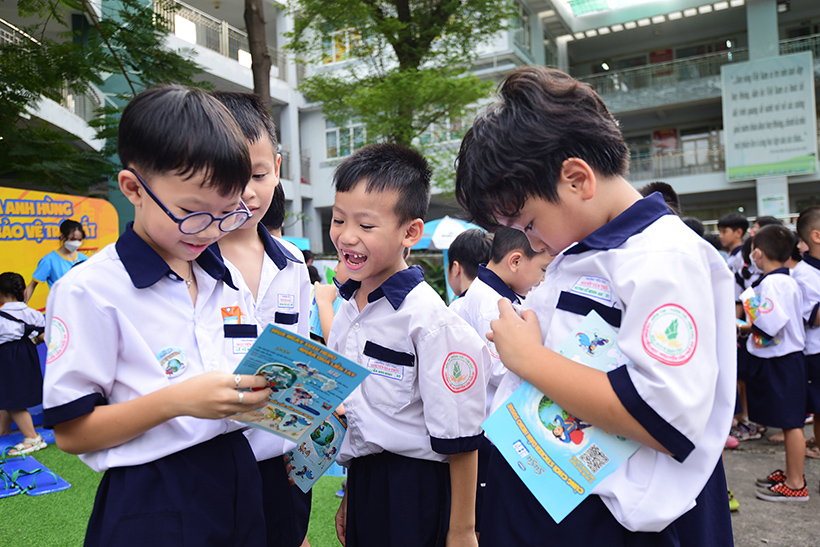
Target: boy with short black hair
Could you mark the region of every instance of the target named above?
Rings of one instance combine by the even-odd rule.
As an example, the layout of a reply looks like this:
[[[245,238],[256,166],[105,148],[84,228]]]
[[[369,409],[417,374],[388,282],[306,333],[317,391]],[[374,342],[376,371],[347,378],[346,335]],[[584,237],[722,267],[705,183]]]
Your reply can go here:
[[[499,301],[500,318],[491,322],[493,343],[508,370],[495,396],[494,408],[500,405],[525,379],[571,414],[606,431],[635,440],[643,444],[559,524],[555,524],[498,451],[492,454],[483,511],[481,539],[483,546],[538,545],[546,538],[557,545],[668,545],[733,545],[721,456],[734,408],[735,352],[725,341],[734,337],[734,311],[730,273],[718,252],[671,214],[660,194],[642,197],[623,177],[628,169],[629,152],[617,123],[593,89],[556,70],[528,66],[512,73],[500,86],[500,102],[485,109],[464,137],[457,161],[456,194],[460,204],[483,226],[504,225],[525,231],[534,249],[556,255],[543,282],[527,296],[520,317],[508,301]],[[557,347],[593,309],[619,332],[617,344],[629,362],[607,373],[581,365],[548,349]]]
[[[469,229],[458,235],[451,244],[448,250],[448,282],[451,288],[457,296],[463,296],[476,278],[478,271],[479,264],[486,264],[489,260],[492,243],[492,235],[479,229]]]
[[[806,346],[804,350],[808,383],[807,398],[807,412],[815,414],[814,425],[814,444],[807,450],[806,455],[814,459],[820,459],[820,450],[815,442],[820,435],[820,387],[820,327],[820,257],[820,206],[811,206],[801,211],[796,226],[801,239],[808,249],[803,255],[801,260],[792,271],[792,276],[800,288],[803,301],[803,317],[806,331]]]
[[[339,461],[350,467],[347,489],[336,517],[337,537],[348,547],[386,545],[397,547],[476,545],[474,526],[477,456],[484,414],[489,357],[486,347],[470,326],[449,310],[424,279],[420,267],[407,267],[403,252],[421,240],[429,199],[430,170],[425,159],[413,150],[390,144],[379,144],[363,147],[340,163],[334,176],[336,192],[330,235],[351,278],[338,289],[345,300],[334,317],[327,346],[368,368],[372,373],[344,402],[349,429],[339,453]]]
[[[750,297],[744,294],[744,303],[750,323],[739,328],[750,335],[746,346],[751,355],[753,375],[747,382],[750,420],[783,429],[785,438],[786,458],[785,472],[777,470],[764,479],[758,479],[755,484],[766,489],[755,493],[758,498],[768,501],[808,501],[809,497],[803,473],[805,454],[805,442],[803,431],[806,406],[806,373],[804,356],[805,338],[802,315],[803,304],[800,289],[785,265],[793,247],[793,234],[782,225],[767,225],[754,235],[751,258],[764,274],[752,287],[755,293]]]
[[[459,299],[461,305],[454,310],[471,326],[487,345],[492,361],[492,369],[488,384],[487,395],[487,407],[488,415],[496,392],[506,370],[497,353],[494,344],[485,338],[490,329],[490,322],[498,317],[498,300],[504,297],[517,306],[521,305],[527,293],[543,279],[547,267],[553,258],[546,252],[535,253],[524,233],[516,229],[503,227],[496,230],[493,235],[490,257],[486,264],[480,264],[477,270],[477,276],[466,295]],[[479,477],[476,506],[477,531],[479,530],[484,487],[486,483],[486,472],[493,445],[484,437],[479,452]]]
[[[739,213],[730,213],[720,218],[717,225],[721,244],[726,248],[729,254],[727,262],[731,271],[735,274],[739,272],[743,265],[741,250],[743,243],[745,234],[749,227],[749,223],[745,216]]]
[[[271,236],[261,221],[267,212],[279,187],[280,161],[273,118],[256,94],[220,91],[211,93],[231,112],[248,141],[252,170],[250,179],[241,197],[251,212],[251,218],[239,229],[226,236],[216,245],[241,283],[240,289],[249,291],[253,303],[252,318],[262,329],[270,323],[307,337],[309,333],[310,286],[307,271],[300,257],[295,256],[280,240]],[[254,451],[262,478],[267,545],[281,547],[299,547],[306,538],[312,496],[289,483],[283,455],[297,446],[293,443],[259,429],[251,428],[244,432]],[[240,355],[247,350],[248,344],[232,347],[234,354]]]
[[[61,450],[78,455],[92,470],[104,471],[88,526],[85,545],[264,545],[261,481],[254,456],[238,422],[220,419],[263,407],[270,392],[262,377],[232,375],[236,365],[226,347],[240,316],[249,314],[252,304],[242,297],[222,259],[208,247],[228,232],[238,229],[250,216],[240,197],[251,175],[247,142],[232,116],[218,101],[202,92],[177,86],[167,86],[143,91],[126,106],[119,125],[119,156],[124,168],[118,174],[119,187],[134,207],[134,218],[120,238],[55,283],[47,304],[47,334],[49,346],[44,388],[44,424],[54,428],[56,441]]]

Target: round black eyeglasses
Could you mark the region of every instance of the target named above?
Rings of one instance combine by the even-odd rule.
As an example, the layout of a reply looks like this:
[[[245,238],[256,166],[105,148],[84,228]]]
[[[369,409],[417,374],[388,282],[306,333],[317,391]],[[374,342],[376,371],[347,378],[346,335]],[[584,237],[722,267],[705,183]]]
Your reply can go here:
[[[222,217],[216,217],[209,213],[204,211],[191,213],[181,218],[179,218],[173,214],[151,190],[137,172],[131,168],[124,168],[134,174],[149,196],[167,215],[171,220],[175,222],[182,233],[190,235],[200,233],[210,226],[214,221],[218,222],[218,227],[221,232],[232,232],[239,228],[250,218],[251,214],[246,205],[240,199],[240,209]]]

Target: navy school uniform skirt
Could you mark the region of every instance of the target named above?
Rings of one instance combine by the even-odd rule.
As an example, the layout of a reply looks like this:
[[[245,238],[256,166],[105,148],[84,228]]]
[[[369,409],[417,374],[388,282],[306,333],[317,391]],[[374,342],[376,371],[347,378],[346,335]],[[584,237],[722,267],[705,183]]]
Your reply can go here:
[[[807,387],[807,400],[806,413],[820,413],[820,354],[806,355]]]
[[[480,547],[511,547],[584,546],[604,545],[610,547],[728,547],[733,545],[732,526],[728,505],[727,488],[721,459],[697,500],[697,505],[660,532],[630,532],[615,519],[598,496],[590,495],[559,524],[555,523],[495,447],[491,456],[488,482],[485,494],[482,528],[479,540]]]
[[[42,404],[43,378],[36,346],[27,338],[20,339],[0,344],[0,399],[0,409],[7,410],[18,410]]]
[[[85,546],[140,547],[165,545],[198,547],[207,546],[265,546],[265,528],[260,475],[253,453],[244,435],[237,431],[220,436],[152,462],[135,466],[112,468],[105,472],[97,493],[85,540]]]
[[[353,459],[350,465],[347,486],[346,547],[444,547],[449,525],[450,493],[449,465],[445,463],[410,458],[387,452]]]
[[[750,420],[768,426],[786,429],[803,428],[805,419],[807,384],[805,356],[799,351],[784,356],[767,359],[751,356],[754,374],[747,382],[747,392]]]
[[[310,515],[311,505],[311,491],[304,493],[296,486],[289,484],[284,457],[280,456],[258,462],[263,488],[263,503],[266,522],[266,534],[268,547],[299,547],[306,537]]]

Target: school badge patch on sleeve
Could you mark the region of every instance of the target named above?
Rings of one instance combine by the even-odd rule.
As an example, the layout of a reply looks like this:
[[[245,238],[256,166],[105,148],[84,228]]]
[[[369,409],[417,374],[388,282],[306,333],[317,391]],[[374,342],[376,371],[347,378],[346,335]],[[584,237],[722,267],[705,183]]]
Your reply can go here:
[[[642,334],[642,343],[645,350],[650,356],[663,363],[672,366],[679,366],[688,362],[694,353],[697,345],[697,328],[691,315],[681,306],[674,304],[667,304],[658,308],[650,314],[643,327]]]
[[[457,352],[453,352],[448,355],[445,360],[442,369],[442,374],[444,382],[448,389],[454,393],[460,393],[469,389],[475,382],[477,378],[477,368],[474,360],[469,356],[465,354]]]
[[[47,345],[48,350],[47,355],[47,364],[52,362],[61,356],[67,349],[69,338],[69,334],[67,326],[62,320],[57,317],[52,317],[50,336]]]

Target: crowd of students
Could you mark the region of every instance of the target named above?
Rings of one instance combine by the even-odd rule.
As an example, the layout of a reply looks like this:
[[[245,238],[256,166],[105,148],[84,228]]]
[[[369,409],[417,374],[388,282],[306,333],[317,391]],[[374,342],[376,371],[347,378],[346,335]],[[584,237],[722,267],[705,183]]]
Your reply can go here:
[[[794,241],[789,231],[775,225],[756,232],[742,268],[734,225],[721,219],[721,239],[729,249],[729,261],[672,212],[660,192],[643,196],[627,182],[629,152],[617,123],[591,88],[554,69],[530,67],[517,70],[500,85],[498,100],[481,113],[463,139],[456,163],[456,197],[465,211],[494,237],[477,230],[460,235],[450,249],[449,277],[458,298],[449,308],[405,257],[420,239],[429,203],[431,168],[418,152],[392,144],[367,145],[342,161],[334,174],[335,200],[329,232],[347,281],[317,290],[317,307],[325,315],[318,330],[329,346],[373,372],[343,403],[349,429],[336,459],[349,469],[348,484],[334,521],[340,542],[347,546],[659,545],[732,545],[732,534],[721,455],[736,413],[738,428],[756,422],[785,429],[786,468],[760,480],[762,500],[809,499],[802,470],[808,377],[818,376],[820,281],[820,207],[802,212],[797,229],[809,250],[791,274],[784,267]],[[293,444],[226,418],[263,407],[271,391],[263,377],[232,374],[260,327],[270,323],[307,336],[310,326],[310,282],[303,255],[269,232],[262,219],[276,202],[280,161],[272,119],[255,96],[167,86],[144,91],[126,107],[119,126],[120,188],[136,212],[123,235],[52,285],[45,316],[49,349],[43,390],[44,426],[54,429],[57,445],[104,474],[87,528],[86,545],[305,545],[311,499],[288,482],[284,456]],[[582,421],[640,443],[640,447],[560,523],[555,523],[484,434],[481,423],[525,380]],[[553,351],[593,309],[618,332],[618,346],[630,362],[607,372],[591,369]],[[738,376],[744,381],[748,415],[735,410]],[[745,304],[745,324],[737,328],[738,303]],[[734,343],[739,333],[750,334],[743,350]],[[674,322],[680,337],[660,336]],[[20,306],[5,298],[3,311]]]

